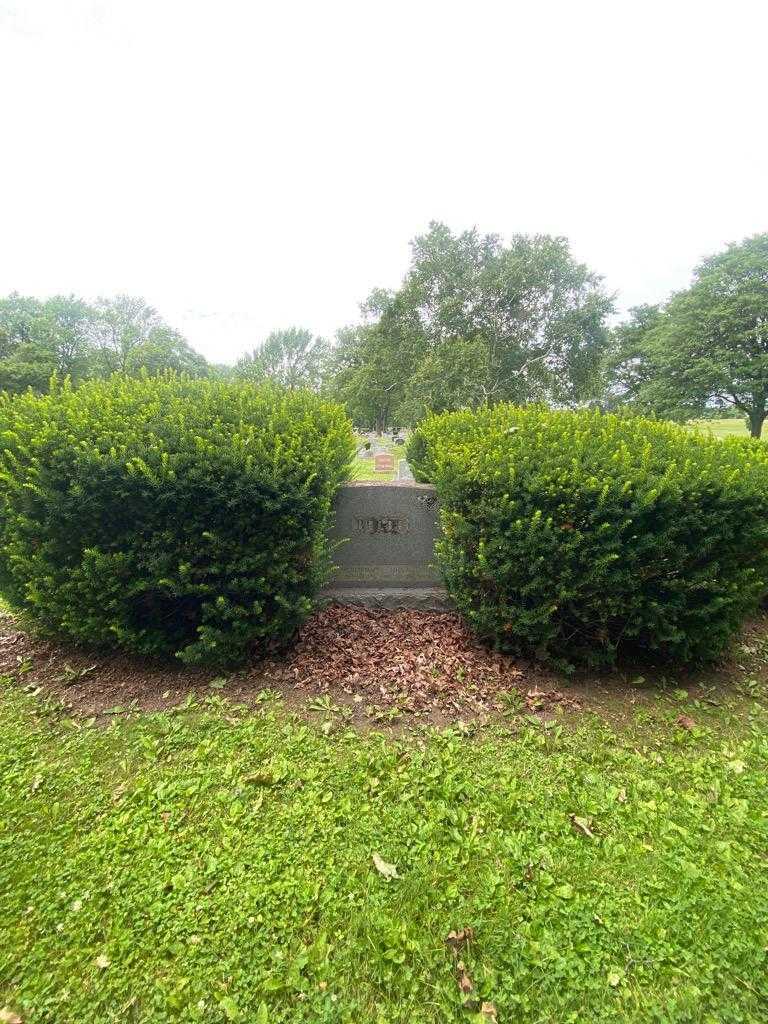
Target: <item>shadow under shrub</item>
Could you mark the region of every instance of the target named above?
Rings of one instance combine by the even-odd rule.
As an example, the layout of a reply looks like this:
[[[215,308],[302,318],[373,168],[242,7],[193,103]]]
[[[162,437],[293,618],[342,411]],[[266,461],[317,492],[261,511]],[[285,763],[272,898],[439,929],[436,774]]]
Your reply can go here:
[[[174,654],[187,662],[231,663],[243,659],[253,643],[284,642],[307,614],[329,564],[325,533],[335,489],[346,477],[355,446],[351,426],[341,409],[310,394],[245,383],[192,380],[166,375],[158,378],[94,380],[76,389],[54,382],[49,395],[0,397],[0,589],[15,607],[27,610],[44,630],[80,641],[152,655]]]
[[[437,484],[444,535],[438,546],[438,558],[448,589],[470,625],[481,637],[508,651],[535,656],[565,667],[575,664],[612,665],[623,649],[642,649],[683,664],[706,661],[720,655],[745,618],[757,608],[768,587],[768,461],[764,446],[704,438],[671,424],[590,412],[553,412],[542,409],[499,406],[474,412],[448,413],[425,420],[413,445],[420,474]]]

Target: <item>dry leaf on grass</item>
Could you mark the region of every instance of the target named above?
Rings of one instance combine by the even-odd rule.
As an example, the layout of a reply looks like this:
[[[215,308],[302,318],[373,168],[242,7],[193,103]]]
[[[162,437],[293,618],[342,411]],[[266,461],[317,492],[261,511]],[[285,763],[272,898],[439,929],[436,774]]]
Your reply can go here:
[[[23,1024],[22,1018],[7,1006],[0,1009],[0,1024]]]
[[[460,930],[451,930],[445,940],[453,955],[457,956],[460,949],[463,945],[468,944],[474,939],[475,935],[474,927],[466,927]]]
[[[472,992],[474,985],[463,964],[460,962],[457,966],[459,973],[458,984],[461,992],[466,995]]]
[[[689,715],[681,714],[677,719],[677,723],[679,726],[687,731],[691,731],[695,726],[695,722]]]
[[[377,871],[388,880],[399,878],[396,866],[383,860],[377,852],[372,855],[372,861]]]
[[[590,838],[594,838],[594,833],[591,828],[591,820],[571,814],[570,819],[575,830],[579,832],[586,837]]]

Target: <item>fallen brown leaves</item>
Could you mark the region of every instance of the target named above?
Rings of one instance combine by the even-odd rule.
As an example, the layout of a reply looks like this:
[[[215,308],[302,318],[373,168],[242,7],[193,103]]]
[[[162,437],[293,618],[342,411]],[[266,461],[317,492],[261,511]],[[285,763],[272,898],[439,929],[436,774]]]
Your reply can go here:
[[[588,838],[595,838],[592,828],[592,820],[582,817],[577,816],[571,813],[570,818],[573,828],[582,835]]]
[[[87,718],[107,713],[115,707],[133,710],[168,710],[193,695],[221,696],[244,703],[258,699],[265,688],[281,691],[305,704],[304,698],[322,696],[335,704],[348,702],[368,722],[390,722],[406,714],[429,724],[463,723],[511,710],[547,717],[557,705],[577,710],[579,701],[555,688],[541,671],[484,647],[467,631],[457,613],[407,610],[387,611],[332,604],[310,616],[284,655],[258,659],[232,675],[114,652],[101,652],[95,661],[93,652],[18,631],[14,617],[0,614],[0,673],[16,677],[31,691],[58,697],[71,714]],[[328,734],[336,727],[329,718],[322,727]]]
[[[269,667],[286,674],[295,687],[326,694],[340,690],[358,700],[411,713],[439,712],[450,717],[502,710],[504,694],[516,691],[521,706],[532,712],[542,712],[558,704],[576,708],[579,703],[556,690],[543,690],[526,683],[524,671],[509,657],[490,650],[475,641],[454,612],[437,613],[411,610],[383,611],[349,606],[331,605],[316,613],[305,623],[285,660]]]
[[[472,980],[466,971],[464,963],[460,961],[456,964],[458,975],[458,985],[462,994],[466,995],[472,992],[474,988]]]
[[[464,1008],[468,1010],[477,1010],[482,1020],[494,1024],[497,1020],[497,1011],[494,1003],[486,1000],[481,1001],[474,996],[475,986],[463,960],[459,958],[462,953],[469,953],[471,945],[475,939],[475,930],[472,926],[457,930],[451,930],[445,940],[453,959],[458,987],[462,996]]]
[[[475,938],[474,928],[468,927],[457,931],[453,929],[446,938],[446,942],[454,960],[458,987],[463,996],[467,996],[474,990],[474,984],[466,969],[465,963],[458,957],[462,950],[469,950],[470,944]]]
[[[387,862],[377,853],[373,853],[372,858],[373,863],[377,871],[387,880],[396,879],[400,877],[397,871],[396,865]]]
[[[467,927],[460,930],[452,930],[446,938],[446,943],[455,958],[466,943],[467,947],[475,938],[475,930],[471,927]]]

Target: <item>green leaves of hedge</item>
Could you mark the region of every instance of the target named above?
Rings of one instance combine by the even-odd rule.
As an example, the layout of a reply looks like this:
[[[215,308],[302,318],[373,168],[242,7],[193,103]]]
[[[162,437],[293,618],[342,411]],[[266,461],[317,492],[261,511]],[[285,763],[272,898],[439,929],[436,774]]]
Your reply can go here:
[[[408,448],[418,475],[434,480],[440,493],[444,536],[437,552],[447,585],[473,629],[502,648],[560,663],[612,664],[624,648],[641,648],[685,663],[715,658],[768,589],[768,459],[762,445],[706,439],[670,424],[585,412],[559,412],[502,405],[476,412],[458,412],[427,419]]]
[[[83,642],[115,645],[144,654],[174,654],[189,662],[240,660],[253,643],[285,640],[307,613],[327,567],[326,529],[335,488],[346,478],[354,447],[351,426],[340,408],[304,392],[233,382],[190,380],[168,375],[159,378],[94,380],[76,389],[55,383],[49,395],[0,397],[0,496],[1,524],[0,587],[12,603],[29,611],[45,629]]]

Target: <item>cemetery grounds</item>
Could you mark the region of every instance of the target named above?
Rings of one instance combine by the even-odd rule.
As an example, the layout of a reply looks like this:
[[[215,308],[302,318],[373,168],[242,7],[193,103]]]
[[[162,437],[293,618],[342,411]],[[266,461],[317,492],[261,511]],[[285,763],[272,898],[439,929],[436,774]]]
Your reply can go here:
[[[394,444],[392,435],[358,434],[357,439],[359,444],[358,453],[353,463],[350,479],[354,481],[369,480],[391,481],[396,479],[399,461],[406,457],[404,444]],[[367,440],[373,448],[393,455],[394,461],[394,469],[390,471],[375,471],[373,455],[366,457],[361,454],[362,448]]]
[[[719,438],[736,437],[748,437],[747,427],[743,418],[725,418],[708,420],[704,419],[691,421],[689,425],[699,432],[712,435]]]
[[[290,654],[225,674],[91,652],[38,638],[8,612],[0,620],[0,1017],[2,1024],[46,1022],[409,1022],[759,1022],[768,1016],[768,616],[750,623],[728,659],[709,672],[669,674],[633,664],[611,674],[562,676],[480,649],[452,613],[370,612],[332,607],[310,618]],[[394,472],[376,473],[373,457],[354,460],[352,480],[393,480],[405,447],[370,437],[395,459]],[[745,432],[739,420],[725,420],[728,431]],[[696,427],[719,432],[716,420]]]

